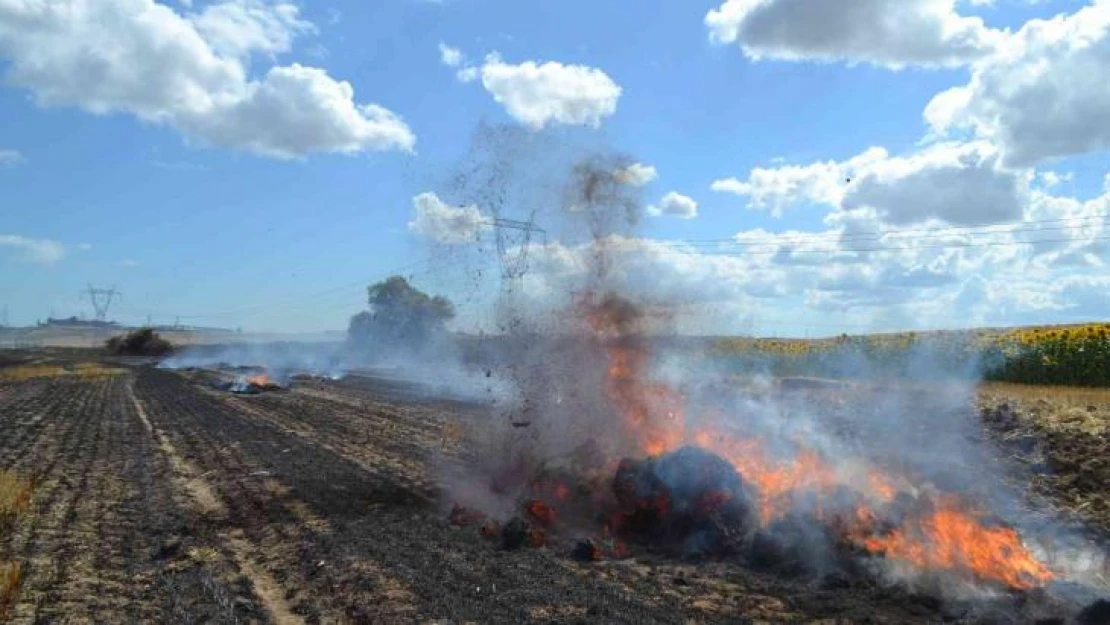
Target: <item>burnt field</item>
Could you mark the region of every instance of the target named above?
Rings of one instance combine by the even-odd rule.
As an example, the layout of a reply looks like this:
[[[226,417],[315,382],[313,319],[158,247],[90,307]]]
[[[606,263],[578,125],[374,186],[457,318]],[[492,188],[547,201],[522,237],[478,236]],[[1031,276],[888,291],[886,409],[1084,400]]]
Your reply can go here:
[[[58,360],[20,376],[9,373],[32,365],[8,366],[0,382],[0,470],[31,478],[33,494],[28,508],[1,537],[0,561],[21,562],[21,580],[7,613],[10,622],[362,622],[771,622],[837,619],[859,623],[1006,622],[1076,616],[1030,590],[996,610],[993,603],[955,604],[864,576],[794,576],[748,566],[733,558],[688,559],[630,543],[622,557],[582,558],[560,543],[509,550],[475,530],[452,522],[450,496],[439,491],[443,466],[463,466],[478,459],[455,424],[497,417],[481,406],[424,397],[402,384],[365,377],[334,381],[303,379],[282,390],[249,395],[221,391],[197,375],[145,367],[75,365]],[[1015,616],[1013,602],[1034,606]]]

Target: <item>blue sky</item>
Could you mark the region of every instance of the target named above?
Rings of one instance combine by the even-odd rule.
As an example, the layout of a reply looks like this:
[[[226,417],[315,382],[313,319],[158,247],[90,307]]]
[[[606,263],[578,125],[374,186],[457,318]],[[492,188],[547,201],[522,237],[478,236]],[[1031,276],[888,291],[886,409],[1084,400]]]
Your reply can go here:
[[[472,250],[489,210],[449,191],[479,123],[502,124],[624,154],[655,173],[635,183],[649,211],[633,238],[617,246],[628,267],[620,287],[683,303],[684,327],[692,331],[805,334],[937,326],[1070,321],[1096,317],[1107,303],[1106,151],[1110,144],[1110,3],[1069,1],[844,0],[836,15],[823,15],[816,0],[719,0],[703,2],[498,2],[483,0],[356,2],[69,0],[42,4],[0,0],[0,284],[12,323],[92,312],[79,295],[85,284],[116,285],[124,295],[113,316],[124,322],[181,322],[284,331],[340,329],[361,306],[366,282],[405,267],[417,284],[460,301],[464,328],[489,323],[485,297],[497,287],[489,260]],[[528,295],[541,303],[568,286],[579,245],[559,241],[535,251]],[[682,246],[681,241],[739,237],[735,247]]]

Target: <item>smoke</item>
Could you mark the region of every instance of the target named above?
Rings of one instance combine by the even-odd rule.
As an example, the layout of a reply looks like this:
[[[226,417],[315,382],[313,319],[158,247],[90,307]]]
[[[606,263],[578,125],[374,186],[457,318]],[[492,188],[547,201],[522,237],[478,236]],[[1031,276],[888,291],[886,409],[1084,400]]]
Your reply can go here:
[[[600,457],[578,475],[614,474],[621,459],[661,458],[656,477],[689,508],[689,484],[701,484],[694,473],[716,465],[697,453],[676,461],[668,454],[693,445],[731,463],[760,520],[758,529],[747,534],[749,560],[796,564],[817,575],[851,566],[869,569],[872,575],[955,597],[1003,586],[1039,586],[1052,576],[1042,563],[1049,562],[1062,580],[1094,585],[1094,576],[1058,563],[1056,558],[1099,553],[1097,548],[1034,505],[1014,482],[1015,469],[985,436],[973,405],[983,363],[950,357],[942,344],[923,340],[900,351],[897,363],[851,347],[817,358],[816,380],[776,376],[776,364],[710,351],[706,341],[675,334],[689,303],[674,298],[675,289],[651,289],[652,279],[622,253],[635,237],[644,206],[638,190],[619,173],[637,161],[597,146],[581,146],[548,134],[482,127],[460,172],[443,191],[454,205],[474,205],[491,215],[534,223],[549,233],[549,246],[534,241],[498,247],[502,262],[528,250],[533,259],[575,248],[573,259],[531,267],[537,272],[574,264],[555,280],[522,280],[496,300],[499,333],[485,338],[480,362],[512,388],[491,419],[469,423],[478,461],[440,467],[451,503],[475,507],[502,519],[514,513],[533,476],[582,465],[582,456]],[[968,546],[1006,554],[958,554]],[[1043,543],[1061,546],[1053,557]],[[967,534],[950,538],[947,529]],[[584,535],[597,528],[578,527]]]
[[[343,377],[358,361],[342,342],[325,343],[274,342],[270,343],[244,343],[240,344],[188,346],[172,356],[160,362],[159,367],[170,369],[195,368],[209,368],[264,367],[272,380],[286,386],[294,375],[303,374],[334,378]]]
[[[413,391],[424,396],[495,405],[512,400],[514,389],[506,380],[464,363],[462,349],[453,343],[440,341],[423,349],[408,350],[392,348],[384,352],[340,342],[325,343],[285,342],[190,346],[159,363],[159,368],[174,369],[197,368],[216,369],[263,368],[271,381],[282,386],[289,386],[295,376],[306,375],[337,380],[350,376],[359,376],[382,380],[397,380],[412,384]]]

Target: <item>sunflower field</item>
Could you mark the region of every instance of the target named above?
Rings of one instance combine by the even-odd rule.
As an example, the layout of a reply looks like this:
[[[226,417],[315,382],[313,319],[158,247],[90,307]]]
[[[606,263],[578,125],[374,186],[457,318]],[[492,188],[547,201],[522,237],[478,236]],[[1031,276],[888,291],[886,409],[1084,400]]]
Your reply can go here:
[[[716,341],[713,347],[715,357],[725,360],[734,370],[759,371],[781,376],[862,377],[910,377],[918,379],[978,376],[988,380],[1020,383],[1077,386],[1110,386],[1110,323],[1034,328],[842,336],[825,339],[779,339],[729,338]]]

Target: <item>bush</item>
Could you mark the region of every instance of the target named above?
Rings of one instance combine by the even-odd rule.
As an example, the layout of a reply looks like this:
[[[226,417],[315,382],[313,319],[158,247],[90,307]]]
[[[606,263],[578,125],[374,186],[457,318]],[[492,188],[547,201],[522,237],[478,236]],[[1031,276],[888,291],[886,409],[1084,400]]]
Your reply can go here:
[[[118,355],[143,356],[160,356],[165,355],[173,351],[173,347],[171,343],[160,337],[152,328],[141,328],[123,335],[113,337],[106,342],[106,348],[111,354]]]

